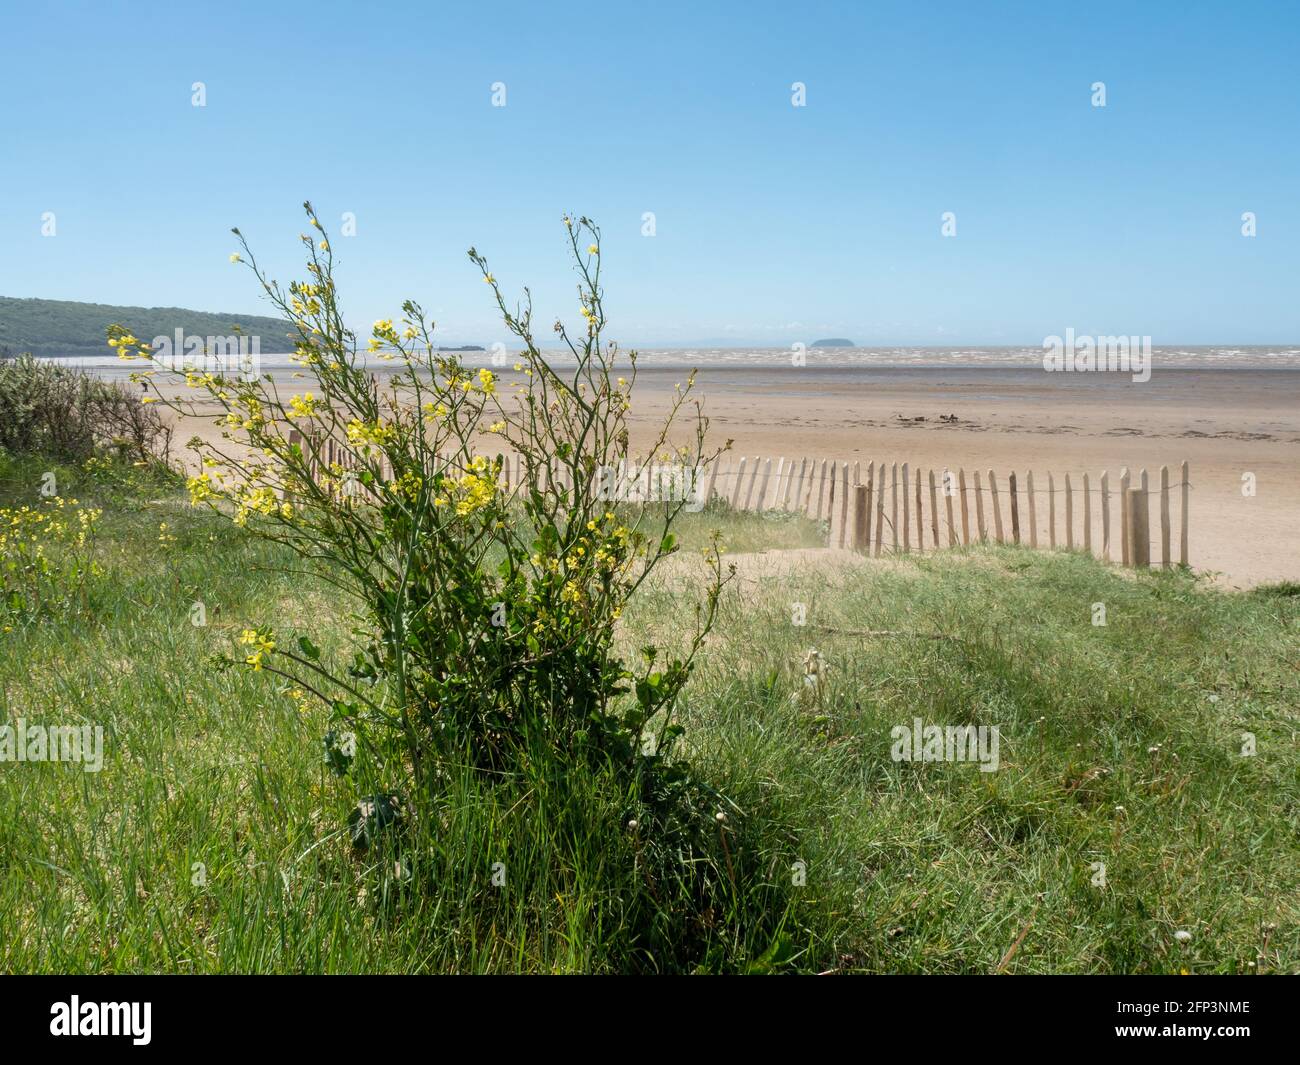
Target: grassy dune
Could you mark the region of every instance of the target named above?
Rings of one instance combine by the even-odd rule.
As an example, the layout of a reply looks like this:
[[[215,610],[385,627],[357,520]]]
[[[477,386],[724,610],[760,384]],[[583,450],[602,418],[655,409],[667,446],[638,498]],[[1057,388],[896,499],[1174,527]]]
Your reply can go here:
[[[1294,587],[1224,595],[1179,574],[1128,575],[1078,555],[990,547],[886,562],[778,551],[820,543],[820,530],[801,519],[708,512],[687,518],[680,535],[689,548],[718,526],[738,556],[740,580],[724,594],[720,623],[685,698],[686,753],[728,816],[718,833],[731,872],[726,913],[645,912],[634,890],[646,842],[618,821],[620,799],[596,779],[574,792],[541,775],[506,783],[489,797],[473,778],[451,780],[435,838],[409,868],[354,853],[344,826],[357,797],[324,768],[324,711],[300,711],[274,676],[214,664],[248,625],[309,633],[328,656],[344,651],[348,610],[326,586],[286,571],[293,559],[211,514],[189,508],[167,485],[117,484],[61,470],[63,491],[106,507],[97,553],[105,570],[83,615],[4,633],[0,669],[5,719],[104,725],[106,761],[98,774],[67,764],[0,764],[0,968],[6,971],[183,972],[772,970],[930,972],[1286,972],[1300,970],[1300,788],[1295,731],[1300,698],[1300,600]],[[999,725],[1001,769],[892,761],[890,729],[918,717],[927,723]],[[627,646],[679,638],[699,582],[688,553],[624,616]],[[0,505],[33,501],[37,467],[0,459]],[[819,694],[803,684],[803,656],[815,646],[829,668]],[[204,602],[207,625],[189,623],[194,602]],[[1256,736],[1257,754],[1242,756],[1242,732]],[[1105,603],[1107,625],[1093,626],[1093,603]],[[491,883],[496,861],[509,870],[504,887]],[[1106,887],[1093,886],[1096,861],[1106,864]]]

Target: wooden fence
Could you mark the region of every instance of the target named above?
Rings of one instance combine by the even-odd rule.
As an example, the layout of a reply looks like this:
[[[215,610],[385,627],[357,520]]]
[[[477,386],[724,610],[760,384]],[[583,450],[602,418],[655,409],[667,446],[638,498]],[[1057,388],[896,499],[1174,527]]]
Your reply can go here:
[[[1171,493],[1176,489],[1180,499],[1178,565],[1188,565],[1190,480],[1188,462],[1181,463],[1179,483],[1171,485],[1169,467],[1160,467],[1157,486],[1151,486],[1147,470],[1120,469],[1116,485],[1105,470],[1094,483],[1089,474],[1046,475],[1046,485],[1035,483],[1034,472],[1012,472],[1001,478],[991,469],[968,476],[964,469],[923,470],[908,463],[840,462],[832,460],[743,457],[718,462],[708,471],[705,499],[723,498],[736,510],[797,512],[829,524],[829,545],[879,555],[884,551],[904,553],[990,541],[1085,551],[1128,566],[1145,567],[1152,563],[1150,498],[1159,495],[1159,561],[1166,568],[1173,566]]]
[[[380,484],[393,478],[393,469],[382,448],[374,447],[364,458],[357,446],[321,430],[288,429],[287,442],[302,449],[307,475],[318,484],[329,482],[331,494],[362,499],[379,497],[377,489],[365,487],[356,477],[368,469]],[[646,501],[660,499],[695,499],[702,490],[705,473],[679,464],[660,464],[651,460],[633,459],[601,473],[593,489],[611,501]],[[530,471],[521,454],[495,454],[498,484],[505,491],[514,492],[526,485],[555,494],[574,490],[573,472],[567,465],[536,463]],[[438,454],[435,460],[439,469],[458,477],[471,469],[465,456]]]
[[[777,511],[799,513],[828,525],[828,545],[880,556],[884,552],[908,553],[991,541],[1084,551],[1127,566],[1146,567],[1152,563],[1151,498],[1158,495],[1159,562],[1165,569],[1173,566],[1171,493],[1179,495],[1179,565],[1189,565],[1189,463],[1181,463],[1179,483],[1171,484],[1169,467],[1160,467],[1157,486],[1151,486],[1147,470],[1120,469],[1116,486],[1104,470],[1094,484],[1088,473],[1046,476],[1046,485],[1036,484],[1033,471],[1008,473],[1001,481],[993,469],[967,477],[965,469],[924,470],[907,463],[841,462],[833,459],[721,458],[703,471],[634,461],[608,473],[607,498],[619,500],[690,498],[702,505],[719,498],[738,511]],[[313,478],[332,467],[346,471],[358,468],[352,448],[328,438],[291,431],[289,441],[304,447]],[[515,490],[527,480],[550,490],[573,488],[568,468],[526,470],[520,455],[499,455],[501,484]],[[381,480],[392,473],[379,458]]]

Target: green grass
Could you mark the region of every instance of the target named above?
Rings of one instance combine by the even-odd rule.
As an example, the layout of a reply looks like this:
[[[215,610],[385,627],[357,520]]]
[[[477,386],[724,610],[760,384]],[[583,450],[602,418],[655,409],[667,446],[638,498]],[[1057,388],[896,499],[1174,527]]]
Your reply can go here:
[[[708,543],[711,532],[716,529],[722,530],[724,548],[729,552],[740,553],[759,552],[772,549],[823,548],[827,543],[827,525],[823,522],[814,522],[792,513],[768,511],[734,511],[724,502],[715,499],[707,508],[694,512],[682,511],[674,527],[684,546],[701,547]]]
[[[656,841],[626,831],[609,781],[572,781],[538,769],[491,791],[472,777],[452,779],[430,840],[400,855],[357,856],[344,829],[356,797],[323,766],[324,712],[298,710],[273,676],[213,665],[246,625],[307,632],[331,656],[347,646],[347,610],[326,587],[283,571],[293,560],[215,516],[186,507],[164,487],[99,483],[60,470],[63,491],[106,504],[98,554],[106,568],[87,615],[1,635],[0,678],[6,719],[104,725],[105,767],[98,775],[60,764],[0,765],[0,970],[101,972],[592,971],[747,968],[779,943],[773,968],[810,971],[991,972],[1024,932],[1005,969],[1017,972],[1294,972],[1300,969],[1297,718],[1300,601],[1290,589],[1227,595],[1179,573],[1132,576],[1077,555],[990,548],[895,561],[777,567],[732,587],[683,709],[688,755],[699,776],[724,797],[699,806],[703,834],[725,844],[732,882],[721,884],[722,912],[692,912],[660,881],[661,908],[648,909],[643,883]],[[999,725],[1001,769],[891,761],[889,729],[917,717],[928,723]],[[688,518],[679,535],[692,548],[717,526],[736,552],[818,545],[823,531],[802,520],[711,511]],[[627,646],[678,640],[700,585],[686,557],[625,616]],[[35,465],[0,461],[0,505],[32,498]],[[802,659],[815,646],[829,667],[820,698],[804,690]],[[1092,862],[1105,862],[1107,887],[1092,886]],[[193,602],[205,603],[208,625],[189,624]],[[1256,756],[1241,756],[1241,733],[1256,735]],[[1093,626],[1093,603],[1105,603],[1107,625]],[[506,886],[492,884],[493,863],[505,864]],[[164,521],[177,542],[157,540]]]

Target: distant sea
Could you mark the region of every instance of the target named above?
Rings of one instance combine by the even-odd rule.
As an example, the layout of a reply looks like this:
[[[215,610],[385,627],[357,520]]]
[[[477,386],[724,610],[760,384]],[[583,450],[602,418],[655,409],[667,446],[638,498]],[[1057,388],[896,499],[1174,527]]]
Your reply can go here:
[[[841,368],[886,369],[951,369],[955,367],[1025,369],[1041,368],[1045,349],[1041,345],[1017,347],[865,347],[809,348],[806,354],[807,364]],[[1207,346],[1152,347],[1152,360],[1154,368],[1300,369],[1300,345],[1223,347]],[[790,366],[793,353],[790,348],[742,348],[642,349],[637,353],[640,366],[672,368],[761,367]]]
[[[904,369],[908,370],[1001,369],[1029,370],[1042,367],[1043,347],[1017,347],[871,347],[809,348],[806,353],[807,365],[847,370]],[[1152,369],[1227,370],[1300,370],[1300,346],[1242,346],[1173,346],[1152,348]],[[791,365],[791,348],[702,348],[638,349],[638,368],[646,371],[699,369],[705,371],[769,370]],[[61,364],[81,367],[107,378],[122,378],[143,367],[137,362],[127,362],[110,355],[102,357],[52,360]],[[260,371],[279,374],[298,369],[287,354],[261,354]],[[457,352],[465,366],[493,366],[491,351]],[[557,366],[572,365],[575,359],[568,351],[544,351],[545,356]],[[375,359],[374,371],[383,375],[396,369],[394,362]],[[516,359],[512,350],[505,361],[507,370]]]

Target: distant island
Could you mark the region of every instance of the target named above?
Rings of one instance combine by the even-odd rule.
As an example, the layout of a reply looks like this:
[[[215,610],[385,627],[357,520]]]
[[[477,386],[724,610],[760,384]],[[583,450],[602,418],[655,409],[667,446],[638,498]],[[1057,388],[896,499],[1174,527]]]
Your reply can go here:
[[[855,343],[851,340],[843,338],[828,338],[814,341],[810,346],[814,348],[827,347],[856,347]]]

